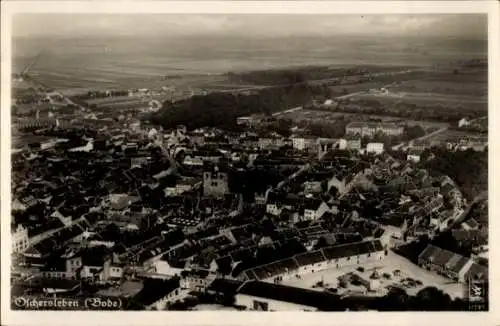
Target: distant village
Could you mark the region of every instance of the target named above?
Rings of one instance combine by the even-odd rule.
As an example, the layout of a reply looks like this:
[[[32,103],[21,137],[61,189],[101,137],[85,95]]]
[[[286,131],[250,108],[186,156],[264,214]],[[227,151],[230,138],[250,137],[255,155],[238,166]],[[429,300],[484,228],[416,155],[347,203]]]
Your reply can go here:
[[[470,278],[487,279],[488,267],[480,259],[488,256],[487,224],[468,216],[471,205],[453,179],[446,175],[431,175],[420,163],[433,158],[421,154],[436,145],[452,151],[487,149],[487,140],[445,139],[433,142],[424,139],[406,143],[395,156],[384,143],[373,141],[362,145],[362,137],[372,138],[376,135],[401,136],[405,131],[403,123],[353,121],[346,125],[344,138],[314,138],[295,126],[288,137],[261,128],[270,117],[255,115],[238,118],[239,132],[208,128],[189,130],[182,126],[169,130],[147,124],[131,111],[81,108],[75,106],[72,110],[37,113],[35,117],[13,116],[12,173],[12,296],[39,297],[117,297],[125,302],[123,309],[166,310],[188,305],[190,310],[207,304],[242,310],[328,310],[328,304],[344,297],[382,297],[395,286],[413,293],[428,286],[436,286],[453,297]],[[469,242],[472,254],[466,255],[433,244],[431,240],[450,229],[458,242]],[[412,257],[402,257],[397,248],[427,239]],[[470,127],[471,121],[462,119],[458,127]],[[144,110],[157,110],[158,104],[150,103]]]

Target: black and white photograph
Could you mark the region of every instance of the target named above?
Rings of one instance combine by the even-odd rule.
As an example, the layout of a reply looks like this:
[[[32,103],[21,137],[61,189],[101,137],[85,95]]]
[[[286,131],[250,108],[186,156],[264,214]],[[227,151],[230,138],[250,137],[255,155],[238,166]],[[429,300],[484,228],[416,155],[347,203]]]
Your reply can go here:
[[[66,12],[62,13],[16,13],[10,17],[10,107],[10,125],[10,149],[6,152],[10,157],[10,247],[5,258],[10,260],[10,310],[15,311],[215,311],[226,312],[479,311],[490,311],[488,159],[489,50],[488,13],[398,13],[336,14],[88,13]]]

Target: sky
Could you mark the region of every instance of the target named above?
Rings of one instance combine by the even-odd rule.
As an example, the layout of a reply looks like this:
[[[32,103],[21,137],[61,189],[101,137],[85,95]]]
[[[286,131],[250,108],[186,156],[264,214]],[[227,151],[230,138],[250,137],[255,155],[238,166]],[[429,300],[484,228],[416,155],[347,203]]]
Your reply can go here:
[[[371,35],[384,36],[411,35],[487,39],[487,15],[467,14],[456,15],[452,14],[388,15],[281,15],[244,14],[232,15],[210,14],[197,15],[191,14],[53,14],[19,14],[13,18],[13,36],[49,37],[54,36],[79,37],[88,36],[118,36],[122,35],[137,36],[157,35],[164,36],[206,35],[251,36],[270,37],[275,36],[312,35],[322,36],[335,35]]]

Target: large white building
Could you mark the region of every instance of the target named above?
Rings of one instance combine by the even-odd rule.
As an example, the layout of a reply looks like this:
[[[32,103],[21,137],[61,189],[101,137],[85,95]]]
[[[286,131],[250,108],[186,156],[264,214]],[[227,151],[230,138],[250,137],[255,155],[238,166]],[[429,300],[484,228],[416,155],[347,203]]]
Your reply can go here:
[[[420,150],[416,150],[412,149],[408,152],[407,156],[407,160],[412,162],[416,163],[420,162],[421,158],[422,151]]]
[[[346,134],[357,135],[362,137],[366,136],[371,137],[378,133],[390,136],[397,136],[402,135],[404,131],[404,127],[391,123],[384,123],[362,122],[352,122],[346,126]]]
[[[466,118],[461,118],[463,119],[459,120],[458,125],[460,127],[469,126],[471,122]]]
[[[12,251],[15,252],[23,252],[28,248],[30,243],[28,234],[28,230],[22,225],[20,223],[12,234]]]
[[[293,137],[292,140],[292,144],[293,148],[300,151],[312,148],[316,146],[316,143],[314,138],[308,137]]]
[[[378,155],[383,153],[384,151],[384,144],[382,143],[368,143],[366,147],[366,152],[369,153],[377,154]]]
[[[357,137],[346,137],[348,138],[343,138],[339,140],[339,149],[343,150],[347,149],[352,150],[360,150],[361,148],[361,138]]]

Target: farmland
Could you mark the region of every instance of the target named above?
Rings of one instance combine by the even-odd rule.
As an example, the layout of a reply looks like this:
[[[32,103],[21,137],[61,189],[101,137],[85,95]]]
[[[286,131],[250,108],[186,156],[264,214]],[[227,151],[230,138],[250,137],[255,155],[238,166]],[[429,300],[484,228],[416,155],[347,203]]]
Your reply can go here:
[[[416,125],[420,125],[425,129],[434,129],[448,126],[447,123],[431,121],[425,121],[409,120],[394,116],[382,116],[374,114],[361,114],[338,112],[322,110],[311,110],[306,109],[292,112],[281,115],[280,118],[285,119],[290,119],[297,123],[304,121],[315,123],[331,123],[339,120],[354,121],[370,121],[393,122],[409,125],[409,126]]]
[[[197,46],[203,45],[203,55],[189,55],[185,39],[169,40],[169,47],[160,39],[142,40],[132,50],[125,39],[102,40],[98,45],[93,40],[80,39],[73,49],[65,41],[55,40],[46,46],[50,48],[30,71],[32,79],[69,97],[87,93],[89,89],[102,91],[112,89],[126,90],[135,89],[164,90],[159,100],[165,102],[174,101],[177,113],[172,116],[171,103],[165,103],[165,116],[161,112],[151,121],[166,126],[177,124],[200,126],[217,121],[226,116],[232,125],[236,117],[254,113],[270,114],[309,104],[314,100],[338,99],[339,104],[333,111],[349,114],[361,114],[361,120],[369,116],[404,119],[424,123],[431,121],[442,123],[456,122],[464,116],[472,118],[485,115],[487,108],[486,96],[487,82],[487,62],[471,58],[484,57],[479,46],[477,52],[443,51],[442,43],[430,45],[434,52],[418,52],[421,48],[405,47],[387,51],[389,44],[366,47],[367,40],[354,42],[365,51],[347,51],[331,45],[325,45],[322,38],[315,39],[307,38],[296,44],[290,44],[288,39],[279,39],[263,43],[261,39],[233,40],[230,50],[220,39],[196,39]],[[118,98],[110,102],[89,102],[89,105],[112,108],[142,108],[147,100],[132,98],[126,101]],[[19,57],[15,61],[18,72],[32,57],[30,47],[20,41],[16,44]],[[388,96],[376,96],[370,90],[388,88]],[[317,118],[332,121],[337,117],[325,115]],[[463,45],[452,42],[446,46],[454,47]],[[452,65],[446,62],[463,60]],[[250,96],[242,91],[252,90]]]
[[[387,84],[383,87],[373,87],[362,90],[339,101],[336,111],[355,113],[372,113],[376,115],[395,116],[407,119],[426,120],[439,120],[445,122],[454,122],[465,116],[476,118],[486,115],[488,110],[487,95],[488,84],[487,79],[487,67],[485,61],[473,60],[469,62],[443,66],[438,66],[431,69],[423,69],[410,74],[394,76],[392,82]],[[342,94],[352,93],[353,89],[345,89]]]
[[[108,98],[90,99],[85,101],[87,105],[93,106],[94,105],[98,107],[107,107],[111,108],[116,107],[121,107],[129,105],[129,107],[136,106],[148,106],[148,103],[152,100],[162,101],[165,100],[166,96],[159,95],[155,96],[120,96]]]
[[[385,99],[389,103],[394,100],[399,101],[403,101],[409,103],[419,104],[423,104],[427,102],[443,102],[451,104],[458,106],[465,104],[469,105],[474,104],[485,104],[487,99],[481,96],[482,97],[467,95],[458,95],[446,94],[432,93],[410,92],[396,92],[391,90],[387,95],[366,94],[362,94],[357,98],[370,99],[380,99],[383,103]]]
[[[446,130],[446,131],[435,135],[428,139],[432,142],[458,142],[459,140],[466,139],[472,141],[487,142],[488,136],[482,134],[464,131],[456,130]]]
[[[395,86],[391,87],[392,90],[396,92],[414,92],[417,90],[423,93],[431,93],[451,95],[470,96],[483,97],[487,96],[487,87],[485,87],[487,80],[481,80],[475,81],[473,78],[477,78],[477,75],[464,83],[459,81],[447,80],[438,80],[428,79],[407,81]]]

